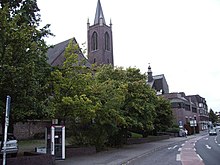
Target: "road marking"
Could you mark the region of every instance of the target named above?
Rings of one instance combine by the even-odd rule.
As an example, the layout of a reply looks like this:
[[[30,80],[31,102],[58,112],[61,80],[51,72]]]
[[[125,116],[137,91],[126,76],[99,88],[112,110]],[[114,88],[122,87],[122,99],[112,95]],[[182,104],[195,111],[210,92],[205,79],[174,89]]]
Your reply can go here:
[[[176,157],[176,161],[181,161],[181,159],[180,154],[177,154]]]
[[[203,160],[198,153],[197,155],[202,162]]]
[[[178,146],[176,145],[172,148],[174,149]]]
[[[178,146],[176,145],[173,147],[169,147],[168,150],[173,149],[174,149]]]
[[[208,145],[206,145],[207,149],[211,149],[212,148]]]
[[[178,150],[179,152],[182,151],[182,148],[179,148]]]
[[[216,144],[218,144],[217,139],[217,135],[214,140]]]

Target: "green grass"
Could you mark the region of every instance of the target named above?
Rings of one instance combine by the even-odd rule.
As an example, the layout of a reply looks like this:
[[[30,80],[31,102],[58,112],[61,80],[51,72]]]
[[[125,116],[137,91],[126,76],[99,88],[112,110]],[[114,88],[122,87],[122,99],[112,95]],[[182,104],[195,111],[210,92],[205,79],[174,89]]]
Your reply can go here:
[[[34,152],[36,147],[45,147],[45,139],[41,139],[43,140],[19,140],[18,143],[19,149],[19,153],[28,152]]]
[[[131,132],[132,135],[130,136],[133,138],[142,138],[143,136],[142,135],[137,133]]]

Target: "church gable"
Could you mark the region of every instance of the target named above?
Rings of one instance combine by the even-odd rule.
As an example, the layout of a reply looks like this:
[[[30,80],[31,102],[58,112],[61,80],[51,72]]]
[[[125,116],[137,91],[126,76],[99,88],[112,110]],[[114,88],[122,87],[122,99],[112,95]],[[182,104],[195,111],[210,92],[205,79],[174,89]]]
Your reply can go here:
[[[71,40],[73,41],[73,44],[77,44],[77,42],[74,37],[73,39],[69,39],[60,43],[59,43],[55,45],[51,48],[49,49],[47,53],[48,55],[48,63],[52,66],[61,66],[65,60],[64,53],[66,48]],[[88,67],[91,67],[91,65],[81,51],[81,49],[78,53],[77,51],[78,56],[78,60],[81,61],[85,61],[85,65]]]

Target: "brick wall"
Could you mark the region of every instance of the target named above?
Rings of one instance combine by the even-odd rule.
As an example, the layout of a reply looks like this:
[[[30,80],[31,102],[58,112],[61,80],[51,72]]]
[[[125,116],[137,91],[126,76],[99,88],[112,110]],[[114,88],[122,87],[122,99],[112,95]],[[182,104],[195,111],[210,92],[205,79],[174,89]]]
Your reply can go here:
[[[34,120],[32,121],[28,121],[24,123],[20,122],[19,122],[15,124],[14,125],[14,131],[13,133],[17,139],[21,140],[22,139],[28,139],[33,138],[35,134],[43,133],[42,134],[45,132],[45,128],[50,126],[51,125],[51,121],[39,120]],[[2,128],[0,125],[0,130],[2,133]]]

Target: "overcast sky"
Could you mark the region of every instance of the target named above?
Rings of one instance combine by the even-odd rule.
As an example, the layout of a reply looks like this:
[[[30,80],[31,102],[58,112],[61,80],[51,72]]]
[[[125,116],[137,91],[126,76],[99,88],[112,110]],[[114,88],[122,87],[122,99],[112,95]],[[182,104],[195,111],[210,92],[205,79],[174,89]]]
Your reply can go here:
[[[219,93],[220,77],[220,62],[219,58],[220,54],[220,0],[101,0],[101,3],[105,18],[106,23],[109,24],[111,18],[113,26],[113,34],[114,62],[116,66],[129,67],[135,67],[140,69],[142,73],[147,72],[149,62],[152,69],[153,75],[164,74],[169,86],[170,92],[185,92],[186,95],[191,95],[198,94],[206,99],[209,109],[211,108],[215,111],[220,111],[220,97]],[[80,45],[87,41],[87,21],[89,17],[90,25],[93,24],[98,0],[38,0],[38,6],[40,10],[42,25],[51,24],[50,28],[55,37],[51,37],[46,40],[48,44],[52,45],[74,37]]]

